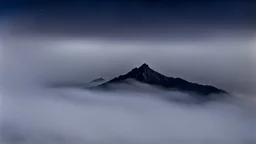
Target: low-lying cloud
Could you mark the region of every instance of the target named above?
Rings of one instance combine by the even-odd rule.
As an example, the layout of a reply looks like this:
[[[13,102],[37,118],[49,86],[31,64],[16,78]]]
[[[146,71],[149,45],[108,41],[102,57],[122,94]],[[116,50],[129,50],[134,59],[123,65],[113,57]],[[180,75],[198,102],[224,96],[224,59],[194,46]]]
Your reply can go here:
[[[61,144],[65,143],[69,144],[96,143],[117,143],[121,144],[132,143],[140,144],[157,143],[165,144],[166,143],[209,143],[240,143],[249,142],[255,140],[253,136],[255,124],[249,118],[255,118],[246,111],[243,106],[234,102],[215,102],[204,105],[182,105],[159,98],[157,94],[148,94],[136,92],[116,92],[112,93],[100,92],[94,92],[83,90],[65,88],[67,89],[36,89],[25,92],[2,92],[1,119],[1,133],[2,143],[11,144],[21,143],[22,144],[46,143]],[[173,93],[169,97],[182,95],[179,93]]]

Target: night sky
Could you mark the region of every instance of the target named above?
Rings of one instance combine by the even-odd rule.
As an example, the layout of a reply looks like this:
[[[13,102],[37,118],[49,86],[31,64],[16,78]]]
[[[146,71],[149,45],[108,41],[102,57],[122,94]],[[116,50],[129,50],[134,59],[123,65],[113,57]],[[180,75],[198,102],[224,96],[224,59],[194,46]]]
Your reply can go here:
[[[180,33],[180,31],[184,31],[203,28],[208,29],[249,29],[254,28],[256,12],[255,10],[256,2],[247,0],[181,0],[109,0],[30,0],[3,0],[0,5],[0,12],[3,17],[19,17],[20,21],[25,17],[31,19],[33,26],[30,30],[44,33],[48,33],[74,35],[102,35],[108,33],[120,35],[120,33],[146,33],[145,36],[149,33],[159,33],[163,36],[163,33]]]

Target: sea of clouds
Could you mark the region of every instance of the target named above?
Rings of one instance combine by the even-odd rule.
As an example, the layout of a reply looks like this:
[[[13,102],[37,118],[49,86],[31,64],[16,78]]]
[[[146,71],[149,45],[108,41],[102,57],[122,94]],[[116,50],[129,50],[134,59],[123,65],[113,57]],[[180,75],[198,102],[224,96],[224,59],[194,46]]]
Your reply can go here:
[[[1,144],[104,144],[180,144],[195,144],[206,144],[210,143],[223,144],[239,144],[255,142],[255,116],[245,101],[240,100],[218,101],[212,102],[205,104],[182,104],[164,100],[157,93],[126,92],[100,92],[71,88],[34,88],[30,90],[21,90],[13,91],[1,90]],[[169,97],[182,95],[187,95],[173,91]]]

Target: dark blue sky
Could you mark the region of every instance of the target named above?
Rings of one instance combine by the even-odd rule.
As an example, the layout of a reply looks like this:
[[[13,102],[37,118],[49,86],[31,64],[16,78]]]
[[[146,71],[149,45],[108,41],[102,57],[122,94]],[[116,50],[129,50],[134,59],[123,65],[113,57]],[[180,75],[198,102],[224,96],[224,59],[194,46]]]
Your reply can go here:
[[[251,16],[255,14],[253,10],[256,6],[256,2],[247,0],[1,0],[0,5],[1,13],[5,15],[12,14],[16,14],[28,12],[29,13],[40,14],[42,9],[47,13],[59,15],[71,16],[80,17],[91,17],[98,16],[102,18],[121,17],[128,19],[148,19],[152,18],[155,19],[176,19],[183,18],[197,20],[208,20],[213,19],[223,21],[232,21],[241,19],[246,20],[250,19]]]
[[[224,28],[243,29],[254,27],[256,23],[256,2],[252,0],[171,0],[2,0],[0,3],[0,10],[1,16],[21,18],[28,17],[29,19],[19,21],[27,23],[25,24],[31,31],[51,33],[70,33],[81,34],[86,33],[93,34],[99,31],[102,33],[114,33],[118,31],[122,33],[133,33],[139,30],[145,32],[154,30],[156,31],[151,33],[163,33],[169,29],[190,29],[206,27],[206,29],[224,27]],[[17,25],[23,25],[23,23],[19,24]],[[31,26],[32,23],[33,29]]]

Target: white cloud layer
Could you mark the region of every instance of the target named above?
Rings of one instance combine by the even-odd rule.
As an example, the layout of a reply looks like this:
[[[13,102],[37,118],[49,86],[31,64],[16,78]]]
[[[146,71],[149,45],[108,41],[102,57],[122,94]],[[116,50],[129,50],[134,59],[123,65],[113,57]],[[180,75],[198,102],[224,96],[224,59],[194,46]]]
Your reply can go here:
[[[60,144],[78,144],[87,143],[92,144],[113,143],[124,144],[129,143],[140,144],[157,143],[162,144],[183,143],[187,144],[194,143],[211,143],[240,144],[255,140],[255,123],[252,123],[256,116],[251,114],[247,107],[243,106],[241,100],[239,103],[231,102],[215,102],[204,105],[188,105],[175,103],[166,101],[160,98],[158,94],[129,93],[119,92],[113,93],[93,92],[75,89],[32,89],[28,92],[3,92],[2,99],[3,103],[1,106],[1,134],[3,143],[12,144],[20,143],[23,144],[47,143]],[[169,97],[183,95],[179,93],[172,93]]]

